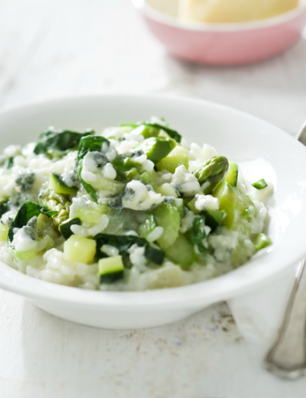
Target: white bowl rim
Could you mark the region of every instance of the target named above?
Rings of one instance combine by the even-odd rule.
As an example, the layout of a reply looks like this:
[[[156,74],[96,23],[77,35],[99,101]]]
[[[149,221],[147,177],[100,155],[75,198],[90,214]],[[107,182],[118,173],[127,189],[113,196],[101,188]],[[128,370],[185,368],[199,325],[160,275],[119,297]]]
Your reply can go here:
[[[264,278],[260,275],[248,275],[244,266],[218,277],[202,282],[182,287],[134,292],[114,292],[92,291],[46,282],[24,274],[0,261],[0,288],[22,295],[30,299],[48,302],[53,301],[56,305],[76,306],[91,308],[101,307],[114,311],[126,308],[132,311],[161,310],[169,308],[183,308],[196,307],[200,309],[202,303],[211,303],[224,300],[251,291],[249,290],[265,283],[283,273],[291,266],[298,263],[306,254],[306,247],[301,246],[299,251],[293,252],[289,263],[283,264],[276,270],[272,268],[266,269]],[[96,100],[102,100],[111,97],[126,98],[168,100],[193,104],[211,105],[254,120],[277,132],[278,137],[282,136],[287,139],[295,141],[290,135],[272,124],[250,114],[225,105],[219,104],[211,101],[166,95],[145,94],[133,93],[115,93],[69,96],[28,103],[24,105],[9,107],[0,112],[0,118],[12,115],[16,112],[37,112],[38,107],[44,108],[61,103]],[[9,273],[16,283],[5,281],[2,276]],[[218,294],[215,290],[217,284]],[[296,145],[300,145],[297,140]]]
[[[294,19],[306,11],[306,0],[301,0],[301,1],[297,8],[275,16],[261,20],[248,22],[234,23],[202,23],[196,22],[192,23],[185,22],[181,22],[174,17],[164,14],[150,6],[145,0],[131,0],[135,8],[140,10],[146,17],[160,23],[173,27],[189,31],[208,32],[226,32],[230,31],[233,32],[237,31],[254,30],[267,28],[284,23],[292,19]]]

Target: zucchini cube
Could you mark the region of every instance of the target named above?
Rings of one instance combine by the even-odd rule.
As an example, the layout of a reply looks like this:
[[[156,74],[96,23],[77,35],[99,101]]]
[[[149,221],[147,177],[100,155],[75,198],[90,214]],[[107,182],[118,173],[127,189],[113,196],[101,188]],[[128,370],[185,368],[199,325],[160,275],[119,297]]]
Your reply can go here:
[[[100,283],[111,283],[118,279],[122,278],[123,276],[124,267],[123,263],[122,258],[119,254],[118,256],[115,256],[106,258],[99,260],[99,267]]]
[[[49,189],[54,191],[56,194],[67,195],[75,196],[77,192],[77,188],[69,187],[63,182],[59,175],[55,174],[51,174],[49,184]]]
[[[82,236],[71,235],[69,239],[64,243],[64,256],[66,260],[84,263],[88,264],[93,261],[96,251],[96,240],[86,238]]]

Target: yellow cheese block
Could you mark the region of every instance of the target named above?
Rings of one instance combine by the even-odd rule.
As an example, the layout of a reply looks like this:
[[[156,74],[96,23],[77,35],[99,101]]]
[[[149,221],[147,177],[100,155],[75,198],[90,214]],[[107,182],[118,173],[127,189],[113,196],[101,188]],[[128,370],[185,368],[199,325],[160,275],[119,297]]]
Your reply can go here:
[[[178,16],[181,21],[188,21],[212,23],[233,23],[259,20],[275,16],[291,10],[298,6],[299,0],[180,0]]]

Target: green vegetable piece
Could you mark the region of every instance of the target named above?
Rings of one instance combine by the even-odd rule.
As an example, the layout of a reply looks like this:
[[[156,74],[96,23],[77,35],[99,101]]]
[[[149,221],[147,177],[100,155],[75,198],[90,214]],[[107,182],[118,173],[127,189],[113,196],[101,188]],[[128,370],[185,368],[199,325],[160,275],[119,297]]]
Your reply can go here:
[[[156,208],[151,212],[154,216],[158,226],[162,226],[164,230],[162,235],[157,241],[162,250],[164,250],[173,244],[176,240],[179,234],[180,224],[180,220],[181,220],[179,212],[175,204],[169,203],[163,203]]]
[[[241,216],[245,217],[250,218],[254,217],[256,212],[254,203],[252,201],[249,197],[249,196],[243,193],[238,189],[234,187],[233,187],[236,197],[236,208],[239,212]]]
[[[145,137],[146,138],[152,137],[156,137],[156,132],[158,129],[158,135],[162,129],[164,131],[168,134],[169,137],[173,139],[180,144],[182,136],[175,130],[172,129],[167,126],[165,126],[155,123],[139,122],[137,123],[123,123],[119,125],[122,126],[130,126],[134,128],[138,127],[142,125],[146,127],[149,127],[153,130],[146,130],[144,134],[144,130],[142,133]],[[147,137],[144,135],[145,133]]]
[[[160,129],[155,127],[143,125],[143,129],[141,133],[144,137],[145,139],[153,137],[157,137],[159,135]]]
[[[123,278],[124,274],[124,265],[121,256],[116,256],[112,257],[106,258],[99,260],[99,268],[100,284],[105,283],[112,283],[119,279]]]
[[[162,265],[163,261],[164,261],[165,253],[162,251],[154,248],[148,244],[146,245],[145,246],[145,252],[144,254],[147,259],[152,262],[158,265]]]
[[[19,209],[15,218],[12,223],[8,233],[8,241],[11,243],[14,237],[14,233],[13,232],[14,228],[21,228],[26,225],[31,218],[36,216],[37,218],[41,214],[51,217],[59,212],[55,211],[49,211],[48,207],[44,205],[34,202],[30,201],[26,201]]]
[[[109,206],[101,204],[99,204],[93,208],[83,207],[78,209],[76,213],[77,217],[78,218],[84,223],[92,224],[96,224],[97,222],[100,218],[102,214],[107,214],[111,211],[110,210]]]
[[[187,239],[185,236],[180,233],[175,241],[172,245],[167,248],[166,253],[166,257],[170,260],[176,264],[180,265],[184,269],[188,269],[194,262],[196,258],[193,246]]]
[[[104,143],[106,143],[109,147],[110,143],[105,137],[99,136],[86,136],[80,140],[78,152],[78,175],[81,182],[83,186],[86,191],[95,202],[97,202],[97,198],[96,191],[92,186],[83,180],[81,176],[82,170],[82,162],[84,158],[88,152],[93,152],[95,151],[100,152]]]
[[[139,226],[138,233],[140,237],[146,239],[149,234],[156,228],[157,224],[152,214],[149,214],[143,223]]]
[[[69,212],[71,204],[67,195],[60,195],[55,193],[55,192],[48,189],[41,192],[40,199],[42,203],[56,214],[52,219],[53,224],[56,228],[65,221],[69,218]]]
[[[14,165],[14,157],[9,157],[5,160],[4,165],[4,169],[11,169]]]
[[[86,182],[80,177],[81,174],[80,165],[79,168],[80,171],[78,171],[79,178],[84,188],[88,194],[89,194],[93,201],[95,201],[97,204],[98,199],[96,194],[96,190],[89,184]]]
[[[170,138],[174,139],[176,142],[180,143],[182,138],[180,134],[177,131],[170,128],[166,126],[161,125],[156,123],[152,124],[147,123],[146,125],[149,126],[162,130],[166,132]]]
[[[201,211],[196,208],[195,205],[196,199],[195,196],[192,200],[188,201],[187,205],[186,203],[187,208],[193,212],[195,214],[199,214]]]
[[[258,190],[261,190],[267,187],[268,185],[264,179],[260,179],[260,180],[252,184],[252,186]]]
[[[232,229],[235,219],[235,210],[236,196],[234,188],[226,181],[221,181],[218,185],[214,190],[212,194],[215,198],[216,196],[219,200],[219,210],[223,210],[226,214],[226,215],[222,221],[222,225],[228,228],[228,229]]]
[[[229,168],[227,173],[225,177],[225,181],[226,181],[230,184],[235,187],[237,186],[238,176],[238,165],[230,161],[229,164]]]
[[[202,184],[202,191],[206,194],[210,194],[218,184],[220,182],[223,180],[228,170],[229,164],[227,159],[223,156],[216,156],[208,160],[204,165],[192,172],[197,178],[200,184]]]
[[[63,130],[58,128],[50,127],[48,130],[40,134],[38,141],[34,149],[34,153],[37,155],[39,154],[43,154],[50,151],[65,151],[72,148],[76,147],[79,143],[82,137],[94,134],[94,130],[89,130],[82,133],[74,132],[67,130]]]
[[[178,210],[180,216],[182,219],[185,215],[184,200],[180,198],[176,198],[174,203]]]
[[[174,173],[177,167],[181,165],[184,165],[188,170],[189,164],[189,154],[188,150],[181,146],[177,145],[170,153],[169,155],[164,158],[159,162],[155,165],[158,170],[167,170],[172,173]]]
[[[146,154],[148,159],[155,163],[157,163],[160,161],[169,154],[176,145],[175,141],[171,139],[153,137],[148,139],[147,139],[140,143],[135,149],[136,151],[141,150]]]
[[[260,234],[256,235],[253,241],[256,251],[258,251],[263,249],[271,245],[272,243],[271,239],[268,236],[263,233],[258,233]]]
[[[126,173],[126,180],[129,181],[133,180],[134,179],[139,179],[140,174],[138,172],[137,168],[133,167],[135,168],[133,168]]]
[[[133,245],[136,244],[141,247],[145,247],[145,251],[144,254],[147,259],[159,265],[163,264],[164,256],[164,252],[161,251],[150,246],[148,242],[144,239],[136,236],[130,235],[121,235],[99,234],[94,237],[97,243],[96,258],[100,259],[106,256],[100,249],[105,244],[110,245],[116,247],[119,251],[120,255],[122,255],[123,259],[129,255],[128,252],[129,248]]]
[[[1,201],[0,202],[0,216],[1,218],[3,214],[4,214],[10,210],[10,208],[8,204],[8,199],[6,199]]]
[[[36,254],[35,250],[29,250],[25,251],[21,251],[19,252],[15,251],[11,254],[17,259],[23,261],[28,261],[33,259],[36,255]]]
[[[193,245],[197,246],[199,251],[203,253],[207,251],[207,248],[204,246],[203,241],[206,237],[205,224],[205,217],[203,216],[196,216],[193,222],[193,226],[187,231],[186,236],[187,240]]]
[[[60,224],[58,228],[60,232],[66,240],[70,238],[70,237],[73,233],[70,227],[73,225],[81,225],[82,223],[80,219],[79,218],[75,218],[71,220],[69,220],[67,221],[61,224]]]
[[[68,195],[75,196],[77,193],[77,188],[72,187],[68,187],[63,181],[60,175],[58,174],[54,174],[52,173],[50,177],[49,185],[49,189],[54,191],[55,193],[63,195]]]
[[[211,232],[214,232],[218,227],[218,226],[222,224],[222,222],[226,216],[226,214],[224,210],[204,210],[204,211],[200,213],[203,214],[205,217],[205,224],[211,228]]]
[[[131,181],[132,179],[136,179],[140,176],[137,169],[137,165],[139,168],[140,164],[134,161],[133,159],[129,157],[125,158],[121,158],[117,157],[111,162],[117,174],[117,179],[120,181]]]
[[[153,171],[153,173],[146,171],[140,175],[140,180],[146,185],[151,185],[155,191],[158,185],[157,184],[155,176],[155,171]]]

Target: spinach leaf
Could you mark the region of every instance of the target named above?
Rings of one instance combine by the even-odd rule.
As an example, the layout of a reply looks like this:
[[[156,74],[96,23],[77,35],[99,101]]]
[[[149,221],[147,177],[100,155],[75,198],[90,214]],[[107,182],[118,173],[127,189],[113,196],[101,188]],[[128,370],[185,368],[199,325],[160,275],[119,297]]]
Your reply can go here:
[[[71,220],[69,220],[59,225],[59,230],[60,232],[66,240],[73,234],[70,227],[73,225],[81,225],[82,223],[80,219],[79,218],[75,218]]]
[[[162,265],[165,255],[166,254],[162,251],[154,248],[148,244],[145,247],[145,252],[144,254],[147,259],[152,262],[159,265]]]
[[[81,175],[82,167],[79,167],[79,173],[78,171],[79,178],[83,186],[86,191],[90,196],[97,204],[98,200],[95,189],[89,184],[84,181],[81,177]]]
[[[5,200],[1,201],[0,204],[0,216],[1,218],[3,214],[4,214],[10,210],[10,208],[8,204],[8,199]]]
[[[78,155],[78,175],[81,182],[84,188],[93,200],[97,203],[97,197],[95,189],[89,184],[84,181],[81,176],[82,170],[82,163],[84,158],[88,152],[93,152],[95,151],[100,152],[104,142],[109,146],[110,142],[105,138],[101,136],[88,136],[81,139],[79,144]]]
[[[131,246],[135,244],[141,247],[145,247],[145,251],[144,254],[147,259],[159,265],[161,265],[163,262],[165,254],[160,250],[154,248],[149,245],[149,242],[142,238],[136,236],[130,235],[121,235],[123,236],[115,235],[103,234],[99,234],[94,237],[97,243],[96,259],[105,258],[107,256],[100,250],[102,246],[106,244],[116,247],[119,251],[120,255],[124,258],[128,257],[128,251]]]
[[[154,123],[155,124],[146,124],[149,126],[155,128],[161,129],[165,131],[169,136],[169,137],[173,139],[180,144],[182,136],[177,132],[177,131],[165,126]]]
[[[102,147],[104,142],[105,143],[109,146],[110,144],[109,139],[108,141],[105,137],[99,136],[88,136],[81,139],[79,144],[78,155],[78,160],[79,160],[83,159],[88,152],[95,152],[93,151],[101,152]]]
[[[154,130],[155,128],[158,132],[159,134],[160,130],[164,130],[169,136],[171,138],[175,140],[176,142],[180,143],[181,141],[182,136],[175,130],[172,129],[166,126],[155,123],[141,122],[137,122],[139,123],[123,123],[119,125],[122,126],[129,126],[135,128],[141,126],[141,125],[144,126],[154,129],[152,130],[152,134],[154,134]],[[148,138],[150,137],[146,137],[144,138]]]
[[[14,231],[13,233],[14,228],[21,228],[26,225],[31,218],[36,216],[37,218],[41,214],[48,215],[46,216],[51,217],[59,212],[57,211],[49,211],[48,207],[44,205],[34,202],[30,201],[26,201],[20,208],[17,213],[16,217],[12,223],[8,233],[8,238],[9,242],[12,242],[14,237]]]
[[[203,216],[196,216],[193,222],[193,226],[188,231],[186,235],[187,240],[192,244],[197,246],[200,252],[202,252],[202,253],[207,251],[206,247],[203,245],[203,241],[206,237],[205,224],[205,217]]]
[[[39,154],[43,154],[49,151],[65,151],[74,147],[78,144],[82,137],[85,137],[94,134],[94,130],[89,130],[82,133],[75,132],[67,130],[63,130],[58,128],[50,127],[48,130],[40,134],[38,141],[34,149],[34,153],[38,155]]]

